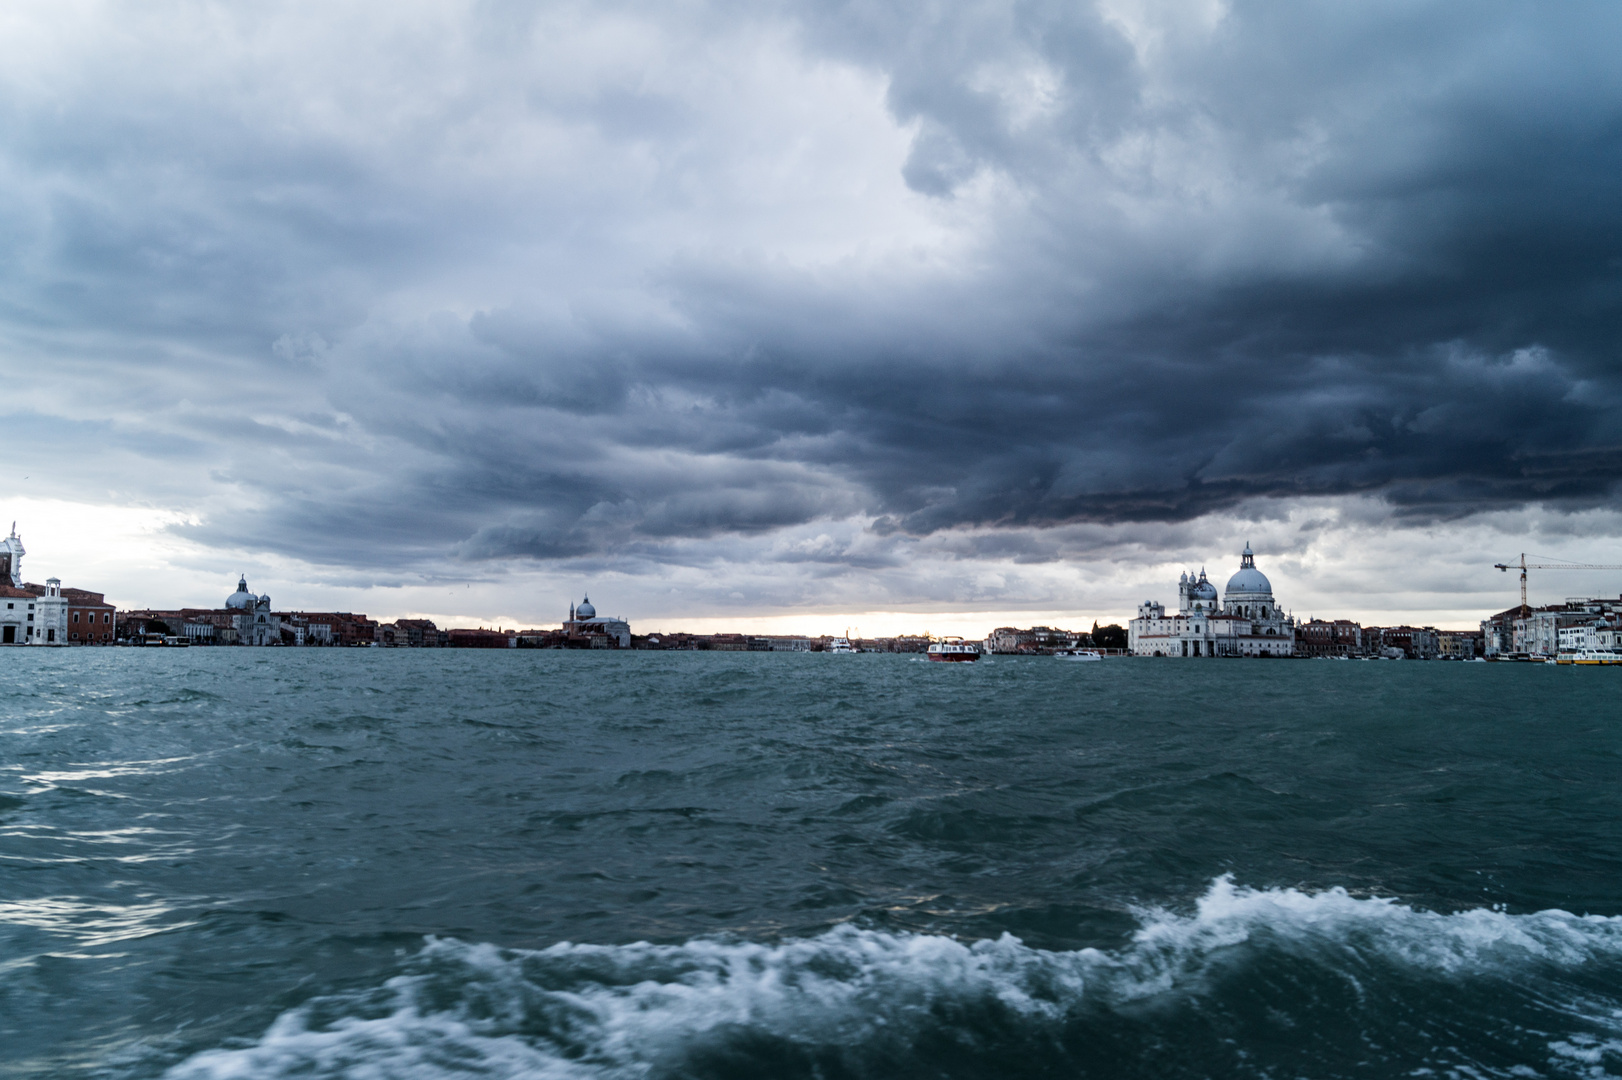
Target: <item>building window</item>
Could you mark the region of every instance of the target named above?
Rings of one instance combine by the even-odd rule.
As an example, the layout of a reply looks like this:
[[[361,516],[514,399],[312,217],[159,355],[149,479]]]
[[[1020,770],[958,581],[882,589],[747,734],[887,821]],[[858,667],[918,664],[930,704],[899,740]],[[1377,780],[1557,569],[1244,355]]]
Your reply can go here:
[[[78,636],[76,632],[72,632],[74,633],[70,633],[70,640],[77,640]]]
[[[80,613],[76,611],[72,613],[72,617],[71,621],[74,623],[78,623],[80,621],[79,618]]]

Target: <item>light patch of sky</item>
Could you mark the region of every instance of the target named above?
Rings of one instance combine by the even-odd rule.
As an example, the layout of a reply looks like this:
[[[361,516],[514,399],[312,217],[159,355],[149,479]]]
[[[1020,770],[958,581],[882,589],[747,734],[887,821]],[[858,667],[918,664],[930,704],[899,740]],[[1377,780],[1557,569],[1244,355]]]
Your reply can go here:
[[[1622,533],[1622,512],[1598,510],[1556,516],[1533,508],[1443,523],[1407,524],[1377,500],[1356,497],[1262,502],[1191,524],[1080,526],[1025,533],[1037,554],[974,554],[975,543],[1006,544],[1010,533],[956,531],[923,538],[877,537],[857,521],[815,523],[796,541],[782,535],[678,542],[632,571],[623,561],[444,563],[357,588],[342,569],[315,566],[265,553],[204,548],[185,540],[182,527],[197,520],[179,512],[132,506],[100,506],[43,498],[10,498],[3,504],[5,524],[14,516],[29,553],[24,564],[29,581],[57,575],[68,585],[105,592],[118,607],[217,606],[244,572],[255,591],[270,594],[279,610],[361,610],[375,618],[428,617],[443,626],[555,626],[571,601],[590,593],[600,609],[630,618],[635,631],[834,633],[855,626],[868,636],[926,632],[980,637],[996,626],[1045,624],[1075,629],[1128,620],[1146,599],[1175,605],[1178,573],[1204,569],[1220,589],[1237,566],[1240,549],[1249,542],[1280,603],[1298,617],[1349,618],[1364,623],[1466,628],[1518,601],[1517,576],[1492,569],[1522,551],[1574,562],[1622,562],[1614,537]],[[1622,572],[1543,571],[1532,576],[1533,603],[1622,592]]]

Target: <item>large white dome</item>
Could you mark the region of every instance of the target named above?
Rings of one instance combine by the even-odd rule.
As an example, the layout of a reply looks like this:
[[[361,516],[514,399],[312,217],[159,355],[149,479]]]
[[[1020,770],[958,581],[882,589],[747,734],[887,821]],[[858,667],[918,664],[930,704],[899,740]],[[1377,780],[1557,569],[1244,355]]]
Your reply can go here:
[[[587,596],[583,601],[576,609],[576,620],[592,619],[597,615],[594,607],[590,602]]]
[[[1241,568],[1229,579],[1225,591],[1226,597],[1231,600],[1236,594],[1250,597],[1271,596],[1271,586],[1267,577],[1254,567],[1254,555],[1247,542],[1241,557]]]
[[[1230,578],[1226,586],[1226,594],[1231,597],[1236,593],[1251,594],[1264,594],[1271,595],[1271,586],[1268,578],[1253,567],[1241,569]]]

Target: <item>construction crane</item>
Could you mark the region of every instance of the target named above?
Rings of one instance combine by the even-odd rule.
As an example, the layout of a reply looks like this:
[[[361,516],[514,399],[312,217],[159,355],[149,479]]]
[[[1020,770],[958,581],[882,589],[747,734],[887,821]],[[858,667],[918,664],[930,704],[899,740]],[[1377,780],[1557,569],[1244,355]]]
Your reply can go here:
[[[1551,563],[1528,563],[1526,554],[1522,553],[1517,564],[1494,563],[1494,567],[1506,572],[1512,569],[1518,569],[1520,574],[1521,614],[1523,618],[1529,613],[1527,601],[1527,571],[1531,569],[1546,570],[1622,570],[1622,565],[1614,564],[1587,564],[1558,561]],[[1541,556],[1532,556],[1536,558],[1548,558]]]

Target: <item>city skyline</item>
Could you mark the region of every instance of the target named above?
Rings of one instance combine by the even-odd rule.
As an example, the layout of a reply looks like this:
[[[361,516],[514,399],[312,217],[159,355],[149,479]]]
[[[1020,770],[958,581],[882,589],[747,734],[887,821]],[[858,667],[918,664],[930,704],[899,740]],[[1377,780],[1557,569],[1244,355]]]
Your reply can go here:
[[[1084,629],[1094,622],[1126,624],[1131,614],[1029,606],[1010,610],[811,612],[759,615],[650,614],[623,612],[647,632],[729,633],[835,635],[858,629],[868,637],[924,633],[980,637],[996,626],[1039,625]],[[539,627],[563,622],[572,599],[564,599],[564,612],[548,612],[548,596],[521,597],[533,616],[516,607],[492,614],[467,614],[468,607],[450,611],[396,610],[385,606],[408,589],[351,589],[336,583],[312,586],[306,582],[302,588],[273,595],[277,611],[356,610],[384,620],[427,618],[448,629],[492,626]],[[1445,630],[1475,630],[1486,616],[1511,605],[1518,579],[1494,571],[1489,579],[1500,587],[1483,592],[1488,606],[1437,619],[1435,610],[1404,611],[1342,603],[1337,606],[1298,609],[1286,599],[1283,609],[1303,621],[1315,618],[1344,618],[1370,625],[1433,625]],[[143,597],[138,603],[111,596],[121,609],[170,608],[218,608],[221,601],[194,577],[198,568],[177,565],[155,575],[148,566],[135,570],[130,595]],[[1579,570],[1554,574],[1536,573],[1530,596],[1535,606],[1577,595],[1606,597],[1615,592],[1612,571]],[[1146,582],[1144,595],[1133,594],[1133,605],[1165,593],[1176,585],[1174,578]],[[453,602],[446,607],[476,603],[481,594],[468,587],[443,591]],[[272,592],[292,583],[255,574],[254,591]],[[1181,570],[1212,569],[1227,577],[1221,562],[1194,559]],[[38,577],[39,561],[31,552],[26,576]],[[1308,589],[1305,594],[1314,601],[1328,595],[1333,606],[1333,592]],[[1111,586],[1118,595],[1128,595],[1124,583]],[[76,566],[70,541],[67,563]]]
[[[0,272],[0,356],[9,386],[0,510],[29,541],[31,566],[127,606],[210,604],[244,572],[281,607],[359,610],[462,626],[550,622],[585,591],[647,628],[959,633],[1001,624],[1123,622],[1188,568],[1226,574],[1250,541],[1297,615],[1465,628],[1517,601],[1517,582],[1491,566],[1527,551],[1576,562],[1622,563],[1622,379],[1614,349],[1622,299],[1621,81],[1609,52],[1622,12],[1591,3],[1551,11],[1120,0],[912,10],[904,5],[299,4],[232,12],[176,0],[131,9],[21,2],[0,42],[0,222],[14,256]],[[1534,603],[1622,591],[1604,572],[1534,577]]]

